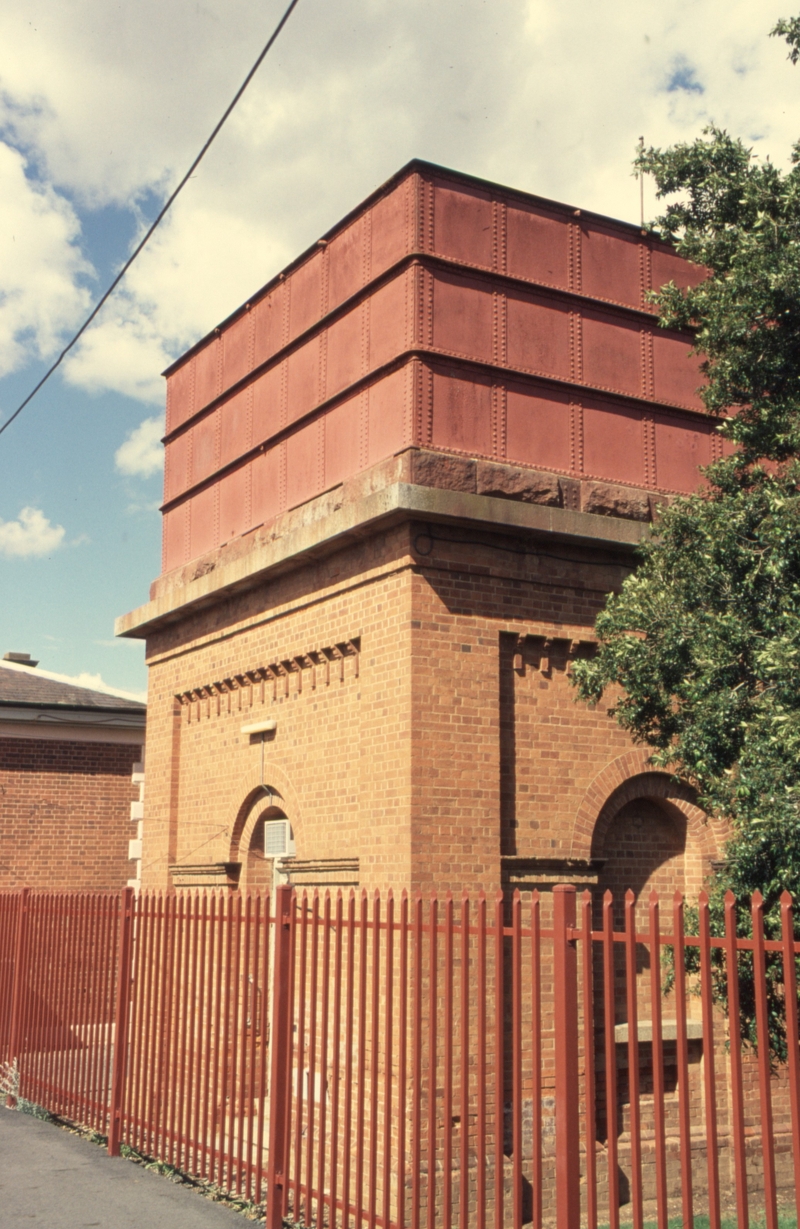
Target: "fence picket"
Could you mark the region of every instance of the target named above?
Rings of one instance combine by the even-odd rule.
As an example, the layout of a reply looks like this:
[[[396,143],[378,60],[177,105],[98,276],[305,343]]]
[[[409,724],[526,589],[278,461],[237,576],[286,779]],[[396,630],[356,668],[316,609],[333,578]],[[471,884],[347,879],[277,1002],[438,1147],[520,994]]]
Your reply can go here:
[[[673,898],[672,934],[663,934],[658,897],[649,894],[647,933],[637,931],[634,893],[625,895],[623,929],[614,930],[614,899],[604,894],[601,930],[593,931],[593,894],[584,891],[578,919],[575,887],[556,885],[551,926],[538,892],[531,893],[529,915],[519,892],[495,898],[490,919],[486,896],[422,900],[422,896],[303,895],[283,886],[273,896],[122,894],[0,894],[0,1056],[19,1068],[19,1095],[106,1135],[112,1155],[125,1143],[248,1200],[266,1197],[268,1229],[281,1229],[285,1215],[319,1229],[422,1229],[541,1229],[555,1220],[560,1229],[619,1229],[621,1218],[640,1228],[651,1215],[665,1229],[679,1199],[685,1225],[701,1214],[717,1229],[728,1213],[722,1156],[730,1158],[739,1229],[749,1229],[749,1200],[759,1200],[771,1229],[790,1196],[800,1214],[800,1054],[796,966],[800,952],[791,897],[780,899],[780,939],[764,937],[764,903],[757,892],[751,903],[752,939],[737,936],[735,899],[725,897],[725,937],[712,937],[709,899],[699,897],[699,933],[685,934],[683,897]],[[773,1072],[768,1031],[785,1011],[787,1066]],[[758,1047],[742,1049],[740,979],[745,977]],[[728,1045],[724,1051],[715,1000],[722,988],[728,1001]],[[660,970],[663,949],[672,952],[674,984],[665,998]],[[622,1122],[618,1064],[626,1057],[629,1104]],[[705,1150],[706,1177],[695,1186],[691,1159]],[[689,1020],[689,994],[699,991],[702,1020]],[[758,1083],[758,1110],[747,1105],[746,1090]],[[681,1166],[679,1189],[672,1179],[673,1157]],[[652,1064],[652,1111],[649,1099],[648,1053]],[[678,1096],[671,1095],[673,1062]]]
[[[710,932],[709,900],[707,892],[701,891],[699,901],[700,971],[704,1056],[704,1076],[707,1166],[708,1178],[708,1213],[710,1229],[720,1229],[721,1216],[720,1205],[716,1086]]]
[[[763,899],[760,891],[755,891],[752,898],[753,959],[759,1077],[760,1111],[763,1130],[761,1138],[764,1173],[766,1229],[778,1229],[777,1199],[773,1131],[773,1114],[770,1084],[770,1065],[768,1011],[766,989],[766,954],[764,942]]]
[[[798,1221],[800,1225],[800,1057],[798,1052],[800,1045],[800,1026],[798,1020],[798,993],[794,936],[794,913],[791,895],[786,891],[781,894],[781,921],[783,952],[783,977],[784,999],[786,1006],[786,1031],[788,1058],[793,1160],[795,1184],[795,1204]]]
[[[660,971],[660,907],[656,893],[652,891],[649,902],[649,929],[651,945],[650,958],[650,975],[652,1030],[652,1048],[655,1156],[657,1212],[657,1229],[668,1229],[666,1144],[664,1058],[662,1012],[662,991]]]
[[[685,966],[684,919],[684,905],[682,893],[677,892],[673,899],[674,963],[676,1019],[676,1040],[678,1081],[682,1208],[684,1225],[691,1226],[694,1222],[690,1110],[690,1094],[688,1065],[687,996]]]
[[[608,1197],[608,1214],[611,1229],[619,1229],[619,1174],[617,1129],[618,1111],[617,1064],[615,1030],[616,1011],[615,994],[615,962],[613,916],[613,899],[610,891],[606,891],[603,900],[603,942],[602,946],[604,1001],[605,1083],[605,1111]]]
[[[731,1076],[731,1100],[738,1229],[749,1229],[749,1215],[747,1181],[743,1079],[741,1045],[738,949],[736,931],[735,899],[732,892],[727,891],[724,902],[726,940],[725,944],[728,1002],[729,1052]]]

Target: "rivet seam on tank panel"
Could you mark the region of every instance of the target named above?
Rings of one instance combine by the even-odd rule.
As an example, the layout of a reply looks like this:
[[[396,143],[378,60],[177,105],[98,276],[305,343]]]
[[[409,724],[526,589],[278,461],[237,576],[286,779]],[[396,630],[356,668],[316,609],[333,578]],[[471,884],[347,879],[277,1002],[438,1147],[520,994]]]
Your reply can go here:
[[[426,445],[431,446],[433,439],[433,424],[434,380],[433,371],[426,363],[421,364],[422,370],[423,405],[423,433],[422,437]]]
[[[369,387],[363,389],[359,397],[359,466],[362,470],[367,467],[369,455],[369,410],[370,406]]]
[[[507,363],[507,295],[501,291],[494,291],[493,296],[493,359],[497,365],[505,367]]]
[[[248,451],[252,450],[253,446],[253,422],[254,400],[254,384],[252,383],[246,388],[245,399],[246,438],[248,443]]]
[[[639,243],[640,293],[640,305],[643,310],[652,312],[652,306],[648,304],[647,296],[652,287],[652,251],[649,243],[645,240]]]
[[[286,430],[288,423],[288,359],[283,359],[280,364],[280,381],[279,394],[280,398],[279,409],[279,422],[281,430]]]
[[[253,512],[252,505],[252,478],[253,468],[251,463],[245,466],[245,505],[246,523],[248,526],[252,525]]]
[[[334,407],[359,394],[365,384],[369,388],[391,372],[406,367],[416,356],[416,349],[403,352],[380,367],[355,381],[345,389],[314,406],[290,424],[284,422],[269,439],[255,444],[193,485],[187,486],[177,494],[165,500],[161,507],[162,512],[201,491],[232,471],[246,464],[260,454],[285,443],[286,439],[294,435]],[[436,358],[436,352],[432,350],[423,352]],[[284,378],[284,390],[286,368],[284,363],[281,369]]]
[[[424,323],[423,346],[433,347],[434,343],[434,290],[435,280],[432,272],[428,268],[423,268]]]
[[[318,357],[317,380],[317,405],[324,403],[327,399],[327,362],[328,340],[328,331],[327,328],[321,331],[318,337]]]
[[[318,490],[324,490],[326,485],[325,480],[326,433],[326,416],[322,416],[318,419],[316,432],[317,470],[316,481]]]
[[[288,498],[287,493],[287,478],[288,456],[287,441],[283,440],[279,446],[279,506],[282,513],[286,510]]]
[[[654,383],[654,346],[652,329],[644,328],[641,331],[644,386],[643,392],[644,398],[651,401],[655,400]]]
[[[415,225],[414,221],[415,213],[416,187],[416,176],[412,175],[405,180],[403,195],[403,219],[405,238],[405,251],[406,255],[415,248]]]
[[[253,440],[254,382],[250,381],[246,387],[245,400],[246,437],[248,442],[248,448],[252,448]],[[248,356],[248,369],[252,370],[255,364],[255,314],[249,309]],[[250,508],[251,474],[251,469],[248,465],[248,476],[246,482],[248,493],[248,516]]]
[[[183,564],[187,563],[191,558],[191,530],[192,508],[192,499],[188,499],[185,504],[184,523],[184,549]]]
[[[220,520],[221,516],[220,505],[220,488],[219,483],[214,485],[214,525],[213,542],[218,546],[220,542]]]
[[[656,486],[656,460],[655,425],[652,416],[645,414],[642,420],[644,453],[645,469],[645,486],[650,487]]]
[[[412,264],[413,287],[413,304],[412,337],[411,346],[415,348],[423,345],[424,291],[424,271],[422,265],[416,263]]]
[[[493,236],[494,240],[493,251],[493,267],[496,272],[502,275],[507,274],[507,206],[505,200],[493,200]]]
[[[414,177],[413,212],[413,224],[414,228],[413,243],[413,251],[425,251],[424,218],[425,203],[424,198],[424,179],[418,171]]]
[[[328,314],[329,306],[329,277],[330,251],[328,243],[324,239],[318,241],[321,252],[321,256],[319,318],[321,321]]]
[[[415,292],[416,267],[412,265],[404,273],[404,344],[406,348],[413,348],[415,343],[414,336],[416,290]]]
[[[505,459],[506,452],[507,391],[504,384],[492,383],[492,421],[493,455],[500,459]]]
[[[413,445],[415,441],[417,425],[415,421],[415,412],[418,402],[415,394],[418,384],[418,378],[417,369],[420,365],[419,360],[415,358],[405,365],[404,396],[403,441],[405,445]]]
[[[496,271],[461,257],[457,259],[438,253],[434,253],[417,250],[398,260],[376,279],[376,284],[390,276],[404,260],[417,258],[453,269],[461,269],[489,280],[500,278],[515,287],[546,290],[557,296],[577,298],[588,304],[596,304],[606,305],[628,314],[633,313],[639,316],[644,314],[652,320],[653,310],[603,296],[595,292],[590,294],[572,286],[548,282],[543,279],[533,279],[506,272]]]
[[[222,413],[220,407],[215,411],[214,420],[214,453],[215,471],[219,470],[221,462],[221,429]]]
[[[189,490],[195,489],[193,465],[194,441],[194,427],[188,433],[185,462],[185,481]]]
[[[574,293],[579,293],[581,285],[580,252],[581,233],[579,225],[572,221],[568,224],[568,289]],[[581,211],[575,211],[578,215]]]
[[[570,375],[572,383],[583,383],[582,324],[582,316],[580,312],[572,311],[569,314],[569,342],[570,364]]]
[[[291,297],[292,279],[290,278],[282,282],[283,287],[282,300],[283,311],[282,330],[282,350],[289,345],[291,328],[290,327]]]
[[[425,203],[425,225],[426,229],[424,251],[432,253],[436,253],[435,208],[435,189],[433,181],[426,179],[424,183]]]
[[[362,227],[362,260],[360,290],[363,290],[368,285],[371,278],[372,258],[372,224],[373,218],[372,209],[368,209],[364,215]]]
[[[512,378],[519,377],[545,382],[561,388],[579,385],[590,394],[606,395],[639,405],[645,404],[649,409],[654,403],[659,407],[669,411],[689,415],[693,418],[706,417],[705,412],[680,402],[673,402],[664,398],[656,399],[654,394],[646,396],[641,392],[634,393],[622,388],[585,382],[581,373],[567,378],[540,369],[506,365],[499,372],[500,364],[472,357],[465,353],[432,345],[417,347],[423,359],[452,359],[465,366]],[[577,313],[570,313],[574,340],[574,363],[582,367],[582,317]],[[393,365],[400,365],[413,351],[399,354],[382,367],[368,373],[368,378],[373,381],[379,374],[384,373]],[[323,407],[317,406],[308,414],[317,413]],[[347,392],[357,385],[358,381],[342,392]]]
[[[360,363],[360,374],[362,378],[368,374],[370,367],[371,313],[371,298],[367,297],[362,302],[360,310],[360,340],[361,344]]]
[[[313,247],[310,252],[301,253],[292,264],[263,286],[251,297],[250,306],[254,307],[273,292],[307,262],[313,251]],[[581,216],[583,211],[574,209],[562,202],[554,201],[521,191],[512,195],[511,199],[521,199],[549,212],[568,225],[567,215]],[[357,216],[362,209],[364,217],[378,202],[392,194],[400,184],[391,181],[377,190],[374,199],[370,198],[351,212]],[[595,218],[587,213],[590,223],[594,221],[604,227],[619,231],[630,237],[632,229],[641,229],[614,219],[599,215]],[[420,177],[420,172],[415,169],[398,182],[404,184],[406,204],[415,205],[416,182]],[[327,232],[325,239],[328,243],[354,222],[349,213]],[[238,309],[217,327],[226,329],[236,322],[243,308]],[[209,338],[204,336],[183,357],[186,362],[190,356],[194,357],[195,347],[199,350]],[[463,260],[456,262],[486,272],[486,267]],[[631,304],[622,304],[615,300],[605,300],[598,296],[590,296],[604,302],[609,302],[619,306],[631,308]],[[499,187],[480,180],[484,189],[489,190]],[[451,181],[458,185],[462,183],[461,177],[456,177]],[[413,242],[413,250],[420,250],[420,243]],[[491,192],[492,200],[500,199],[495,192]],[[662,243],[665,250],[672,250],[668,244]],[[504,203],[508,194],[507,189],[502,196]],[[652,237],[648,237],[649,244],[656,242]],[[550,284],[542,282],[537,284],[550,287]],[[407,229],[409,239],[413,238]]]
[[[583,475],[584,459],[584,438],[583,407],[582,403],[573,401],[570,405],[570,434],[572,473],[576,476]]]
[[[440,348],[420,348],[400,354],[330,398],[330,401],[313,407],[290,425],[284,425],[276,435],[240,455],[193,487],[189,487],[161,505],[161,512],[186,500],[230,471],[249,461],[257,452],[266,450],[267,442],[275,446],[286,443],[276,437],[286,431],[291,436],[331,408],[359,392],[365,380],[370,387],[391,371],[398,370],[417,357],[429,361],[438,358],[455,360],[463,367],[496,377],[500,374],[493,364]],[[579,383],[588,394],[607,395],[651,412],[653,402],[621,389],[615,389],[598,384],[586,384],[575,378],[567,380],[546,372],[507,366],[501,373],[505,379],[520,379],[571,390]],[[655,405],[670,412],[688,416],[693,419],[703,416],[703,412],[681,404],[660,399]],[[575,333],[580,338],[580,328]]]
[[[499,276],[511,286],[527,290],[540,290],[557,300],[568,301],[581,300],[576,308],[579,312],[584,305],[600,304],[612,308],[614,313],[630,318],[631,314],[652,320],[652,314],[639,308],[595,295],[590,296],[540,281],[536,282],[490,271],[483,267],[437,255],[418,253],[408,257],[403,257],[376,279],[374,285],[360,290],[331,311],[324,320],[316,321],[289,342],[288,337],[288,282],[285,306],[286,334],[280,348],[241,378],[199,409],[194,408],[194,395],[192,412],[185,421],[165,434],[168,440],[190,428],[193,418],[212,412],[219,399],[228,399],[246,385],[255,381],[268,369],[284,361],[284,350],[294,353],[320,332],[357,307],[366,298],[383,285],[395,279],[406,261],[410,261],[410,268],[427,269],[429,262],[449,270],[474,272],[487,281],[495,281]],[[194,376],[194,360],[192,360],[192,375]]]
[[[189,421],[194,417],[197,408],[196,403],[196,356],[191,360],[189,378],[189,397],[190,413],[187,420]]]

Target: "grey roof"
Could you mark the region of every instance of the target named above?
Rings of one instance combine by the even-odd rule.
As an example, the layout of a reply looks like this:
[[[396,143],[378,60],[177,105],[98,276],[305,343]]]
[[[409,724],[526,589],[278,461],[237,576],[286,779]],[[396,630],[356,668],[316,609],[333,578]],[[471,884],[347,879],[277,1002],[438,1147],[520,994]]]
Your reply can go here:
[[[107,712],[146,713],[146,705],[142,702],[100,692],[71,683],[63,682],[45,677],[32,668],[9,669],[0,663],[0,706],[24,706],[76,710],[102,710]]]

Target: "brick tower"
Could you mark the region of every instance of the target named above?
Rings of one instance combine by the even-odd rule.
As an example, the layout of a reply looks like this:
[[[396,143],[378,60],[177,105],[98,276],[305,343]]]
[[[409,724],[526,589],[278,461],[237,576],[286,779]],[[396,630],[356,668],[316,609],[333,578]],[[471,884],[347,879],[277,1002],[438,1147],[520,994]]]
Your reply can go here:
[[[118,635],[146,638],[149,669],[148,772],[142,876],[144,886],[264,886],[273,872],[270,850],[294,853],[280,864],[297,885],[463,889],[543,886],[557,879],[604,886],[696,887],[717,844],[690,792],[653,770],[601,706],[577,704],[567,676],[575,658],[592,651],[592,625],[607,593],[619,585],[661,502],[698,486],[698,469],[723,447],[696,394],[699,376],[687,336],[659,329],[646,293],[669,280],[688,285],[701,273],[637,228],[416,161],[403,169],[168,370],[162,572],[147,604],[118,620]]]

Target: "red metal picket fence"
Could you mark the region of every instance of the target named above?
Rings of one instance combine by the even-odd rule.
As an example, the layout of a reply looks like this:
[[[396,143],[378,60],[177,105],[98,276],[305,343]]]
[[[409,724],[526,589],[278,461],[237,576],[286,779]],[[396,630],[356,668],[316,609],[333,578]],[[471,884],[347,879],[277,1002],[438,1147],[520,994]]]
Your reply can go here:
[[[0,1056],[11,1093],[106,1135],[112,1154],[123,1144],[258,1204],[266,1198],[269,1229],[286,1219],[332,1229],[480,1229],[642,1225],[680,1215],[686,1227],[707,1214],[710,1229],[732,1214],[743,1229],[754,1216],[776,1229],[783,1204],[800,1213],[800,1054],[798,1050],[797,943],[789,897],[781,905],[781,938],[765,939],[762,901],[752,902],[752,938],[736,936],[734,901],[727,901],[724,934],[712,938],[708,902],[701,896],[696,936],[686,936],[680,897],[661,918],[659,901],[601,900],[564,885],[540,896],[469,900],[302,895],[280,887],[274,896],[206,895],[0,895]],[[766,1036],[775,1011],[786,1017],[787,1062],[772,1066]],[[744,1043],[739,1023],[739,986],[752,1019],[757,1048]]]

